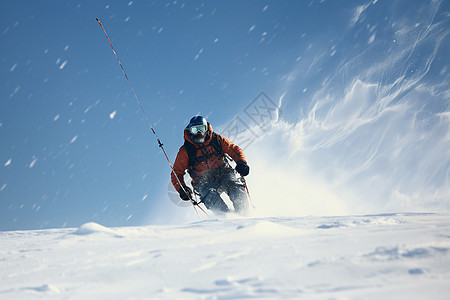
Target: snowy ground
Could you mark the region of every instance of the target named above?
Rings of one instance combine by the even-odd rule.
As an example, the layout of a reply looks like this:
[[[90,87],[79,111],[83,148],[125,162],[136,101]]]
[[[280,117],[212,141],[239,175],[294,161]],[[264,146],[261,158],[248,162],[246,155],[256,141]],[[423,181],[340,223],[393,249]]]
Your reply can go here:
[[[260,218],[244,219],[208,220],[182,225],[110,228],[93,223],[86,224],[77,229],[65,229],[0,232],[0,299],[238,299],[242,298],[273,299],[450,299],[450,215],[432,214],[399,214],[334,217]]]

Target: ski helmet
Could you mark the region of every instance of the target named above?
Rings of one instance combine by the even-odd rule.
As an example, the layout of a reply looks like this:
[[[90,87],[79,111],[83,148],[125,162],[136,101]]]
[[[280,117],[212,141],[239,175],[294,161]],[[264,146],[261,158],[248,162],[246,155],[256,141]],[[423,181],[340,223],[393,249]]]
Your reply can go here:
[[[190,121],[188,126],[187,128],[194,142],[198,143],[202,143],[204,142],[206,137],[206,133],[208,129],[208,124],[205,118],[201,116],[194,116]]]
[[[207,122],[205,118],[201,116],[194,116],[190,121],[188,127],[189,128],[200,125],[204,125],[207,126]]]

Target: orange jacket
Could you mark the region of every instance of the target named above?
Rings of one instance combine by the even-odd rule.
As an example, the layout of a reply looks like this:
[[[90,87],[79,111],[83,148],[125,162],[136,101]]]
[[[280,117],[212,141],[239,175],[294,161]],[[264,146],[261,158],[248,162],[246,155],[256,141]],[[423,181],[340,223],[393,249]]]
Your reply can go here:
[[[180,148],[173,166],[174,170],[171,174],[171,180],[174,187],[177,191],[180,189],[180,183],[184,185],[184,175],[186,170],[189,169],[197,175],[202,175],[211,170],[218,168],[224,162],[224,157],[213,155],[208,156],[193,166],[189,166],[189,156],[184,145],[180,147]],[[189,133],[186,128],[184,132],[184,137],[185,141],[195,146],[197,157],[203,156],[205,151],[209,154],[215,153],[217,152],[211,143],[213,130],[211,125],[208,122],[208,129],[206,139],[203,144],[199,145],[191,141],[189,137]],[[227,139],[217,134],[217,138],[222,149],[223,153],[227,154],[236,162],[240,160],[246,162],[244,154],[240,147],[237,146]],[[201,149],[201,148],[203,148],[203,153]]]

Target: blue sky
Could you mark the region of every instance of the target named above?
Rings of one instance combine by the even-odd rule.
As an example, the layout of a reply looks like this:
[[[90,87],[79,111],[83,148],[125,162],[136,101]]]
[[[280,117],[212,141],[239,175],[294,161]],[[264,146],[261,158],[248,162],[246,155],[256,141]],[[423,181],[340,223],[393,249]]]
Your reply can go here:
[[[108,226],[141,225],[183,219],[186,209],[177,207],[166,198],[170,169],[135,100],[96,18],[103,23],[139,98],[172,161],[183,141],[182,130],[192,115],[203,114],[220,132],[237,116],[244,116],[247,107],[262,91],[280,106],[280,117],[270,130],[256,133],[258,140],[246,150],[252,173],[249,180],[262,207],[270,207],[270,201],[259,195],[259,186],[279,172],[287,176],[282,182],[288,182],[300,171],[308,175],[295,180],[305,182],[305,177],[315,178],[318,191],[336,204],[354,198],[358,205],[346,203],[326,213],[348,212],[348,206],[362,208],[357,212],[371,212],[386,206],[368,207],[360,188],[387,174],[395,174],[395,180],[390,180],[389,189],[378,195],[381,204],[394,197],[413,199],[414,195],[447,205],[449,157],[446,148],[448,97],[448,2],[375,1],[1,1],[0,6],[0,75],[1,79],[0,132],[0,230],[31,229],[76,226],[92,221]],[[411,162],[422,156],[430,157],[439,152],[442,167],[431,159],[411,171]],[[407,126],[418,114],[423,124],[412,129]],[[383,159],[406,152],[404,161]],[[369,118],[373,128],[351,120]],[[303,207],[298,214],[325,213]],[[426,145],[416,136],[427,134],[431,139]],[[408,194],[407,177],[417,189]],[[286,188],[283,200],[297,193]],[[384,116],[370,115],[376,110],[386,109]],[[325,207],[331,203],[317,201],[312,206]],[[425,173],[420,177],[406,175],[418,170]],[[411,134],[411,140],[399,142],[399,137]],[[356,100],[358,105],[338,106]],[[284,170],[270,169],[288,163]],[[324,165],[337,164],[325,172]],[[390,128],[388,137],[380,128]],[[417,151],[408,153],[412,143]],[[389,111],[401,112],[389,117]],[[405,206],[390,205],[394,210]],[[298,163],[300,168],[288,168]]]

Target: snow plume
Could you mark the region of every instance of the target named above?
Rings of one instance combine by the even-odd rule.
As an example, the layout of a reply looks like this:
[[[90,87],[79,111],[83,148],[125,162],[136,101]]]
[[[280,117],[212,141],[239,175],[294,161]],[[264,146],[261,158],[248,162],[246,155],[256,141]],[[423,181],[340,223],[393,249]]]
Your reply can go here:
[[[268,214],[299,215],[317,214],[368,213],[399,211],[450,210],[450,152],[450,124],[448,108],[450,103],[447,48],[449,34],[448,19],[438,20],[435,14],[436,7],[430,6],[428,14],[422,22],[413,24],[398,22],[392,25],[395,30],[392,45],[374,42],[357,55],[350,55],[342,60],[335,69],[328,72],[334,76],[323,78],[321,84],[317,84],[308,104],[303,104],[304,96],[298,93],[303,83],[310,81],[309,74],[296,69],[286,77],[286,89],[283,108],[287,113],[284,118],[273,124],[270,131],[251,146],[246,153],[252,170],[248,180],[259,212],[263,211]],[[318,55],[303,63],[314,62],[316,69],[329,64],[331,59]]]
[[[245,152],[251,168],[251,173],[247,179],[253,204],[256,208],[255,212],[256,216],[284,216],[315,215],[338,215],[347,213],[347,209],[344,203],[333,191],[332,186],[328,186],[325,180],[309,169],[304,157],[292,152],[301,142],[294,127],[283,121],[281,121],[272,127],[270,133],[257,141]]]

